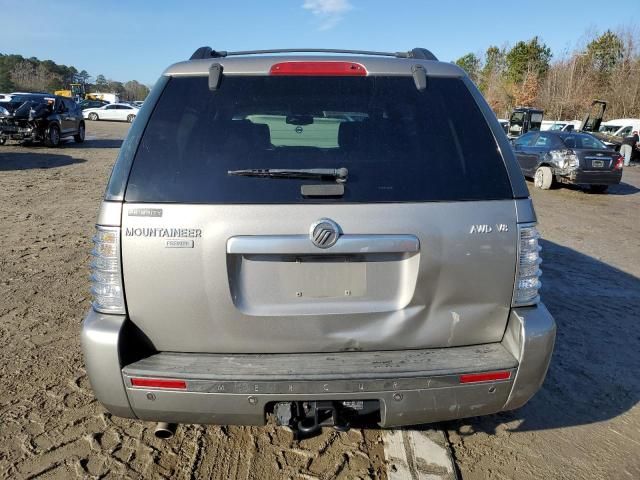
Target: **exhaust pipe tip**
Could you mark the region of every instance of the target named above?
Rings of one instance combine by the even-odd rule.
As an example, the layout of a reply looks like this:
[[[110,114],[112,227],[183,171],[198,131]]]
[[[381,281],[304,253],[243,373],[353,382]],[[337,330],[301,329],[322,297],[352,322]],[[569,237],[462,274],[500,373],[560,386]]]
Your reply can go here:
[[[158,422],[154,431],[155,438],[164,439],[170,439],[175,433],[176,428],[176,424],[163,422]]]

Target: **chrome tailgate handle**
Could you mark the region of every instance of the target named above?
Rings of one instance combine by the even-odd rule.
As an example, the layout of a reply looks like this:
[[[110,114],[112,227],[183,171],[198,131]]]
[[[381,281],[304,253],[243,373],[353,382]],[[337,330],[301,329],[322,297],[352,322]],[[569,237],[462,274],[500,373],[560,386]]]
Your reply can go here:
[[[323,254],[331,255],[338,254],[391,253],[414,253],[420,251],[420,242],[414,235],[402,234],[384,234],[378,235],[371,234],[367,235],[341,235],[333,246],[329,248],[320,248],[315,246],[307,235],[277,235],[255,236],[237,236],[227,239],[227,254]]]

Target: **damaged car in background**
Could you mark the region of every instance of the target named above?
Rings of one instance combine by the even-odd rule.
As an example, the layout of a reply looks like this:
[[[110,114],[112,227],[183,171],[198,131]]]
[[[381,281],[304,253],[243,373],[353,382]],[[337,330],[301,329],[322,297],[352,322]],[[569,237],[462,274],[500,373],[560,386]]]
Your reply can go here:
[[[64,138],[71,137],[78,143],[83,142],[85,137],[85,125],[80,108],[72,99],[46,94],[22,94],[13,96],[9,102],[3,102],[0,108],[0,145],[5,144],[7,140],[14,140],[22,142],[41,142],[50,147],[58,147]]]
[[[608,186],[620,183],[624,161],[623,157],[590,134],[559,131],[547,131],[543,132],[530,132],[516,139],[513,144],[517,160],[525,177],[533,177],[535,187],[545,190],[551,188],[555,183],[574,184],[588,187],[593,193],[603,193],[607,190]]]

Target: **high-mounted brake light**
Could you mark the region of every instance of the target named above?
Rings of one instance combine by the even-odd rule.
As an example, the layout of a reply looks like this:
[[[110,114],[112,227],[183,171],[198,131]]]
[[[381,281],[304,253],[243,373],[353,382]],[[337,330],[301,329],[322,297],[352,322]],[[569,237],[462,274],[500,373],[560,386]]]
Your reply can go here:
[[[150,388],[171,389],[175,389],[186,390],[187,386],[185,380],[167,379],[145,378],[132,378],[131,383],[133,387]]]
[[[474,383],[496,381],[502,380],[506,380],[510,379],[511,375],[511,371],[498,371],[494,372],[478,373],[470,374],[466,374],[460,375],[459,380],[460,383]]]
[[[295,76],[367,76],[367,69],[361,64],[352,62],[338,61],[305,61],[303,62],[283,62],[274,64],[270,70],[270,75]]]

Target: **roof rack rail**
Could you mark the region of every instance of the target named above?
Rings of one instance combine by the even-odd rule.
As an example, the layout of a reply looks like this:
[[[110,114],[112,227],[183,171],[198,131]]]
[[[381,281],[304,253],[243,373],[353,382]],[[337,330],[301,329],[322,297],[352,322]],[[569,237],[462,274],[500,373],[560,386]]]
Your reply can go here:
[[[434,54],[425,48],[415,48],[407,52],[385,52],[358,50],[332,49],[323,49],[305,48],[258,50],[234,51],[230,52],[226,51],[217,51],[205,46],[197,49],[190,58],[192,60],[196,59],[219,58],[234,56],[288,53],[329,53],[352,54],[376,56],[384,56],[400,58],[411,58],[427,60],[437,60]]]
[[[424,48],[414,48],[409,52],[409,58],[413,58],[427,60],[431,60],[438,61],[437,57],[429,50]]]

